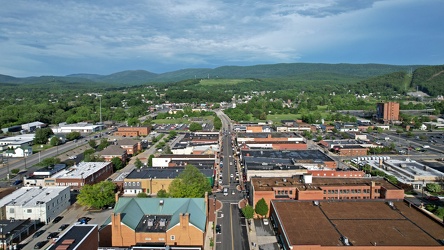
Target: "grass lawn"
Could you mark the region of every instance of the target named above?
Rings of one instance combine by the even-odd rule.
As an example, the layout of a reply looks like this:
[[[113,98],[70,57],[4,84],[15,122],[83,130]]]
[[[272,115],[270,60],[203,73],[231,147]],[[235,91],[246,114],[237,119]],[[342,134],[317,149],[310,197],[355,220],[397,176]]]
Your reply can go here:
[[[48,144],[44,145],[42,145],[44,144],[40,145],[36,144],[38,145],[33,145],[32,148],[33,153],[37,153],[37,152],[45,150],[51,148],[52,146]]]
[[[301,119],[301,115],[299,114],[275,114],[271,115],[267,115],[267,120],[272,120],[273,122],[273,124],[281,124],[281,120],[294,120]]]

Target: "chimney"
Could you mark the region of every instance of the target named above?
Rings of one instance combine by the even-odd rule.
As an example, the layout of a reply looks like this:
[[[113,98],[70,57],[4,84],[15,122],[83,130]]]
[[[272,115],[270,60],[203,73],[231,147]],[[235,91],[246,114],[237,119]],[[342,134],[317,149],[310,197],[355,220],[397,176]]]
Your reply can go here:
[[[120,195],[120,191],[119,191],[115,193],[115,202],[117,203]]]
[[[180,218],[180,225],[183,226],[188,226],[189,224],[189,213],[184,213],[186,214],[181,213],[179,214]]]

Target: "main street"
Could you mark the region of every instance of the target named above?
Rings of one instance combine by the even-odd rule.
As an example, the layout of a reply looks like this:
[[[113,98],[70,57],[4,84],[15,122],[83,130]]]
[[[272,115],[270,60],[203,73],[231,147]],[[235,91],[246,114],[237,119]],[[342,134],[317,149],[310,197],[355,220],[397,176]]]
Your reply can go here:
[[[222,209],[217,212],[217,224],[221,225],[221,234],[217,234],[215,238],[216,250],[223,250],[249,249],[248,236],[244,218],[239,208],[239,201],[243,198],[240,189],[235,181],[236,168],[237,164],[234,164],[233,151],[232,129],[231,122],[227,116],[220,111],[215,111],[222,122],[222,148],[221,150],[223,155],[222,180],[222,184],[223,188],[228,188],[228,193],[225,195],[221,192],[215,194],[216,199],[222,202]]]

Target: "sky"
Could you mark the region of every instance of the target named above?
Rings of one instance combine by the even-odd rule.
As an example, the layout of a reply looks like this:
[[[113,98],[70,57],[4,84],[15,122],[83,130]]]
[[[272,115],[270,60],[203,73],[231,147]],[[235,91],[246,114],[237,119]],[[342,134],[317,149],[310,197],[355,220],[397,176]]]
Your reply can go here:
[[[0,0],[0,74],[18,77],[49,75],[61,76],[70,74],[85,73],[105,75],[126,70],[146,70],[156,74],[188,68],[215,68],[221,66],[240,66],[281,63],[374,63],[404,65],[444,65],[444,28],[442,15],[444,0],[200,0],[58,0]]]

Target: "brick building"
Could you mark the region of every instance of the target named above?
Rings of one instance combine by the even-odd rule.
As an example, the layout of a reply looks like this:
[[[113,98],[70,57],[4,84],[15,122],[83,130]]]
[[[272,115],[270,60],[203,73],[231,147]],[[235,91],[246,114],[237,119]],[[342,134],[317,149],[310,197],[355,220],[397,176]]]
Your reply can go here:
[[[136,245],[153,246],[199,246],[203,247],[205,239],[206,226],[208,219],[208,207],[206,198],[166,198],[162,199],[158,198],[137,198],[121,197],[117,202],[111,217],[111,239],[113,247],[128,247]]]
[[[410,249],[414,250],[425,249],[444,249],[440,242],[444,237],[444,226],[440,221],[434,220],[412,205],[402,201],[365,200],[327,201],[322,200],[318,202],[287,200],[273,200],[270,207],[271,213],[271,222],[277,233],[277,238],[283,249],[304,250],[319,250],[350,249],[368,250],[372,249],[397,250]]]
[[[255,205],[262,197],[269,205],[271,200],[276,199],[309,200],[352,200],[383,199],[402,200],[404,197],[404,191],[381,178],[327,178],[313,177],[312,174],[303,174],[305,175],[286,178],[261,178],[259,177],[251,178],[250,189],[250,204]]]
[[[124,194],[133,195],[140,193],[145,193],[155,195],[162,189],[164,190],[168,190],[169,186],[174,179],[184,170],[184,166],[180,168],[149,168],[135,169],[124,178],[123,183],[123,188]],[[199,169],[207,178],[211,186],[213,185],[214,181],[214,171],[212,167]]]
[[[128,157],[127,149],[120,147],[122,146],[116,145],[111,145],[109,146],[103,150],[97,153],[100,157],[104,158],[105,161],[110,162],[115,157],[121,159],[123,164],[126,164]]]
[[[118,140],[116,143],[119,147],[126,150],[127,155],[131,156],[142,150],[142,145],[140,141],[128,138],[126,138],[124,139]]]
[[[117,131],[114,134],[114,135],[119,136],[130,137],[147,136],[150,132],[150,127],[146,126],[142,126],[140,127],[119,127]]]
[[[400,108],[399,103],[393,102],[388,102],[384,103],[377,103],[376,110],[376,117],[377,119],[382,121],[385,123],[392,123],[395,121],[399,121],[399,116]]]
[[[78,190],[86,184],[92,185],[105,180],[113,173],[113,164],[110,162],[80,162],[79,164],[63,170],[55,174],[50,177],[45,179],[45,185],[47,186],[51,184],[57,186],[70,186],[71,189]]]

